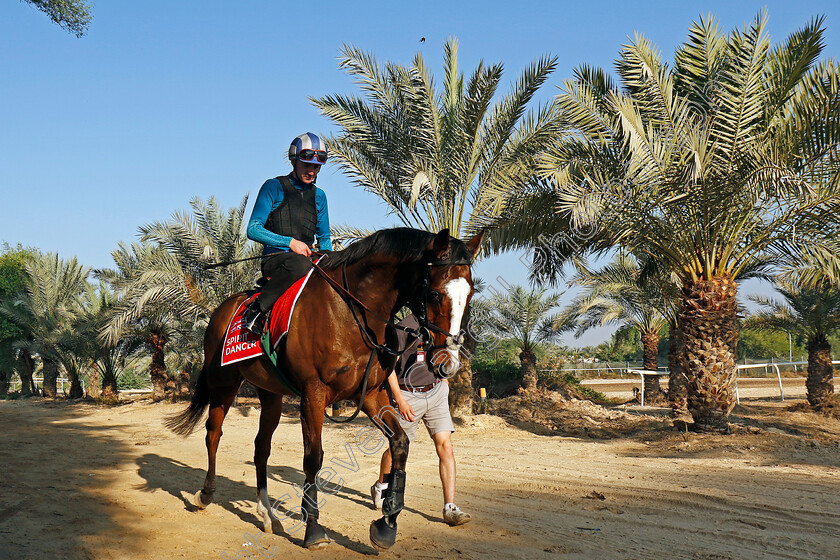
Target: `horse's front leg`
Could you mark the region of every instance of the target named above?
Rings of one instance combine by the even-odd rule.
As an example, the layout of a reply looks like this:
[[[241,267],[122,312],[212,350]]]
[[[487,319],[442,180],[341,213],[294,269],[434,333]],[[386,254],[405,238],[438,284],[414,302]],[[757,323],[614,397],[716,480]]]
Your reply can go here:
[[[318,522],[319,514],[319,506],[316,479],[323,463],[322,434],[322,429],[325,404],[325,389],[321,386],[308,385],[304,389],[301,400],[301,421],[304,444],[304,458],[303,465],[305,476],[301,509],[306,523],[306,529],[303,544],[305,548],[320,548],[331,542],[323,528]]]
[[[390,548],[395,543],[397,531],[397,518],[404,505],[404,495],[406,479],[405,471],[409,447],[409,440],[399,422],[399,413],[391,406],[387,392],[381,389],[366,397],[363,409],[370,418],[383,432],[389,441],[392,463],[391,471],[386,478],[388,485],[384,493],[382,509],[383,517],[373,522],[370,528],[370,539],[375,546],[382,549]]]

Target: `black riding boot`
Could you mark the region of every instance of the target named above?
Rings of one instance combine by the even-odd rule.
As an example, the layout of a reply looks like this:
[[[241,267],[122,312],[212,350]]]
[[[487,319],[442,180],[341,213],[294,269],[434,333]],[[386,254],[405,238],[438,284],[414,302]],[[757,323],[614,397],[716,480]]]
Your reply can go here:
[[[266,315],[260,308],[259,302],[256,300],[247,305],[243,314],[243,322],[245,327],[257,336],[262,336],[265,327]]]

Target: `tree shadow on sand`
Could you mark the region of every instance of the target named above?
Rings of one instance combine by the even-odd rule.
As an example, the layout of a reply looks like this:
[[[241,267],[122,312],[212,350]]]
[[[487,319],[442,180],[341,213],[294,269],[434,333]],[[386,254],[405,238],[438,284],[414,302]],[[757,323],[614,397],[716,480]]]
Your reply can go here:
[[[112,433],[124,427],[116,425],[98,425],[86,417],[92,410],[87,405],[38,399],[15,402],[0,402],[3,428],[0,432],[0,461],[3,471],[0,502],[0,558],[92,558],[100,547],[108,545],[109,536],[118,535],[123,552],[130,552],[136,547],[142,552],[141,530],[118,522],[114,509],[102,500],[102,492],[115,484],[116,466],[131,461],[131,449]]]

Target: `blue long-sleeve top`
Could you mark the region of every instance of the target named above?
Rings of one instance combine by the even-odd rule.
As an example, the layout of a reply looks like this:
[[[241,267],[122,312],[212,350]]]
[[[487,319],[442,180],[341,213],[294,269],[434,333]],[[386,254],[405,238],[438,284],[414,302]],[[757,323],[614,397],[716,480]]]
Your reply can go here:
[[[260,189],[248,224],[247,233],[248,238],[264,245],[263,255],[283,251],[288,252],[292,237],[279,235],[268,230],[264,227],[270,213],[282,203],[284,196],[282,185],[278,179],[273,178],[266,181]],[[307,188],[316,188],[316,237],[321,250],[332,250],[327,200],[326,194],[319,188],[303,184],[290,173],[289,177],[294,187],[300,190]]]

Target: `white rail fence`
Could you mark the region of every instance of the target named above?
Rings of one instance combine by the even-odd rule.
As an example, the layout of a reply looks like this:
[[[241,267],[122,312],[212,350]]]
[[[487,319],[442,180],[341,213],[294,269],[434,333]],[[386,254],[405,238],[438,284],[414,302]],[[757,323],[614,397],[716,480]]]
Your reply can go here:
[[[740,394],[738,384],[738,379],[741,371],[751,369],[764,368],[767,374],[768,368],[775,371],[780,393],[780,400],[784,402],[784,392],[781,374],[780,366],[794,366],[794,372],[798,366],[807,366],[807,362],[767,362],[769,363],[746,364],[741,364],[737,366],[738,374],[735,380],[736,403],[740,405]],[[669,376],[667,369],[663,372],[661,367],[658,371],[630,369],[626,370],[629,373],[640,375],[640,405],[644,406],[644,380],[645,376],[657,375],[658,376]],[[832,364],[840,364],[840,361],[833,361]]]
[[[600,378],[601,372],[608,371],[619,374],[621,379],[625,373],[629,376],[638,375],[640,384],[639,390],[640,396],[640,405],[644,405],[644,382],[645,376],[652,376],[667,377],[669,373],[667,368],[661,367],[655,371],[635,368],[628,366],[621,368],[608,367],[604,368],[577,368],[546,370],[540,372],[554,374],[572,373],[577,377],[581,377],[577,372],[596,372]],[[753,364],[741,364],[737,365],[738,374],[735,380],[736,403],[740,404],[740,394],[738,384],[738,380],[741,371],[753,369],[764,369],[765,374],[775,372],[779,387],[780,399],[783,403],[785,398],[781,374],[781,368],[792,367],[793,371],[798,372],[800,366],[807,366],[807,361],[787,362],[778,362],[773,361]],[[831,361],[833,365],[840,364],[840,361]]]
[[[58,392],[66,394],[70,386],[70,382],[68,378],[60,377],[56,379]],[[13,392],[21,389],[21,383],[20,379],[9,381],[9,391]],[[32,379],[36,387],[37,388],[43,386],[43,377],[33,377]],[[83,392],[85,392],[86,388],[84,380],[81,380]]]
[[[807,366],[807,362],[782,362],[778,363],[774,362],[758,364],[747,364],[739,365],[738,368],[739,372],[742,370],[761,367],[765,368],[765,372],[769,368],[775,369],[779,387],[780,395],[780,400],[784,402],[784,391],[779,366],[798,366],[803,365]],[[736,377],[736,383],[735,387],[736,393],[736,402],[740,405],[740,397]],[[840,364],[840,361],[831,361],[832,365]]]

